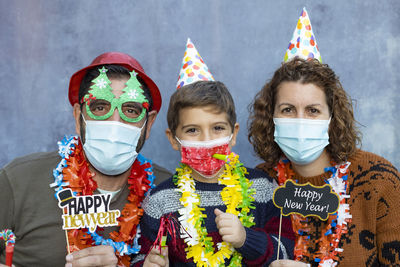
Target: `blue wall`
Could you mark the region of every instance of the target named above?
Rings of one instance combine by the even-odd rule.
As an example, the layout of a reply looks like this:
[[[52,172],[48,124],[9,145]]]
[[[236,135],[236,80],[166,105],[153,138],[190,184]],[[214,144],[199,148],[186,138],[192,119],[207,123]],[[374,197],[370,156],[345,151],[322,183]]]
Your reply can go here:
[[[400,108],[399,79],[400,61],[400,0],[375,1],[371,0],[303,1],[282,0],[276,1],[259,0],[245,1],[204,0],[200,1],[169,1],[165,0],[129,1],[71,1],[37,0],[33,1],[0,1],[0,79],[1,83],[0,96],[0,168],[15,157],[34,152],[55,150],[57,141],[65,134],[74,133],[72,109],[67,100],[67,90],[69,78],[75,71],[88,64],[98,54],[113,50],[129,53],[138,58],[148,74],[160,87],[164,103],[143,153],[172,171],[179,159],[178,154],[170,148],[164,133],[167,126],[165,115],[169,98],[174,91],[187,37],[191,38],[216,79],[223,81],[231,91],[236,103],[239,122],[241,126],[238,143],[235,149],[247,166],[253,166],[260,161],[255,156],[247,139],[247,107],[253,97],[280,64],[303,6],[307,8],[323,61],[331,66],[340,77],[344,87],[354,100],[356,119],[360,122],[363,135],[363,149],[382,155],[400,167]]]

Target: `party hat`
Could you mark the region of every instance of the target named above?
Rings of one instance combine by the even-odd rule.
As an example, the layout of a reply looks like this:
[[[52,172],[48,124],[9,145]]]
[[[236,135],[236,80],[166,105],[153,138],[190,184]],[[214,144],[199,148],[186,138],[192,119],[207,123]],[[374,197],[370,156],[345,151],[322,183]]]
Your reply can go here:
[[[322,62],[322,61],[316,40],[314,35],[309,17],[307,12],[304,7],[300,16],[293,34],[293,36],[290,42],[287,50],[284,57],[284,63],[295,57],[299,57],[305,59],[311,59],[315,58]]]
[[[207,66],[198,52],[194,45],[189,38],[188,38],[184,55],[182,62],[182,66],[180,72],[177,84],[177,89],[178,89],[185,85],[198,81],[202,80],[209,81],[215,81],[212,75],[209,71]]]

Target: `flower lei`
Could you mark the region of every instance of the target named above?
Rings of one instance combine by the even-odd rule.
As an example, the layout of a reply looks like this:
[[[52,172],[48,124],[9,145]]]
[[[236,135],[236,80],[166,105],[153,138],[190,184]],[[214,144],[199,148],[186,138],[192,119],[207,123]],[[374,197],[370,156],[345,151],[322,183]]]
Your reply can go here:
[[[139,221],[143,213],[141,204],[148,190],[154,187],[154,177],[150,160],[139,154],[132,166],[128,182],[130,192],[128,196],[128,201],[121,212],[121,217],[118,218],[119,231],[110,233],[111,239],[106,239],[96,233],[96,231],[91,232],[86,229],[78,229],[68,230],[68,238],[69,248],[71,252],[96,245],[108,245],[113,247],[117,254],[118,258],[118,263],[128,267],[130,258],[128,255],[137,254],[140,250],[140,246],[138,242],[140,235]],[[75,195],[92,195],[97,188],[97,183],[91,178],[95,175],[89,171],[89,165],[86,160],[83,153],[83,148],[77,136],[65,136],[62,140],[58,142],[59,150],[59,154],[62,158],[60,162],[53,171],[54,183],[50,184],[50,187],[55,187],[56,194],[65,188],[71,188]]]
[[[187,259],[192,258],[195,263],[199,266],[219,266],[232,256],[229,266],[241,266],[242,257],[240,253],[235,250],[231,244],[223,241],[217,244],[218,251],[214,254],[214,245],[206,230],[204,220],[207,216],[201,212],[205,209],[200,207],[200,197],[195,191],[195,182],[191,175],[192,171],[186,164],[181,164],[181,167],[176,169],[177,173],[174,177],[174,182],[177,187],[177,191],[181,193],[180,203],[184,206],[178,211],[181,216],[178,219],[186,232],[182,231],[181,236],[186,244]],[[224,173],[218,178],[218,183],[226,186],[221,192],[221,197],[227,208],[226,212],[231,213],[238,216],[244,227],[250,227],[255,224],[253,216],[249,215],[250,209],[254,209],[253,203],[255,190],[249,188],[252,184],[245,176],[247,170],[238,160],[239,156],[233,153],[225,158],[226,163]]]
[[[319,250],[313,255],[314,261],[321,267],[337,266],[338,254],[344,250],[338,247],[342,234],[347,233],[347,223],[351,222],[352,217],[349,212],[350,210],[349,204],[346,203],[346,199],[351,196],[346,193],[348,182],[348,177],[350,162],[346,162],[344,163],[325,168],[324,171],[332,173],[331,177],[324,181],[328,184],[331,185],[334,192],[338,194],[340,199],[339,208],[337,212],[329,216],[328,223],[317,242],[319,245]],[[307,250],[310,241],[310,237],[307,234],[310,230],[306,219],[298,215],[291,215],[293,229],[296,236],[296,242],[294,252],[295,260],[300,261],[305,256],[310,257],[310,254]],[[291,167],[290,161],[286,159],[281,159],[275,168],[277,172],[278,182],[280,186],[288,179],[292,179],[294,173]]]

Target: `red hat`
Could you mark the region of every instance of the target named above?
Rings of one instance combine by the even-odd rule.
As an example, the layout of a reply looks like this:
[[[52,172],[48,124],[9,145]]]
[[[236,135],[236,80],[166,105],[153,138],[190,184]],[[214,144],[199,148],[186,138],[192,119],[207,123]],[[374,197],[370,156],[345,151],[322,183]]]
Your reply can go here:
[[[90,65],[80,70],[73,74],[70,80],[69,89],[69,100],[72,105],[79,102],[79,90],[81,82],[86,73],[87,70],[97,66],[108,64],[119,65],[125,67],[130,71],[135,70],[138,74],[143,80],[149,89],[152,97],[153,105],[152,110],[159,112],[162,102],[160,92],[157,86],[144,72],[143,68],[137,60],[127,54],[119,52],[109,52],[102,54],[95,58]]]

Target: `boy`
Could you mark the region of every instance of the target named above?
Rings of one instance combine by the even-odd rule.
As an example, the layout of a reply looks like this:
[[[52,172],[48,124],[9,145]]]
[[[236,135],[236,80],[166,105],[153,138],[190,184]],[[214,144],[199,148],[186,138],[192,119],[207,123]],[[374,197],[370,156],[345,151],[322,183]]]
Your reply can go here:
[[[214,154],[228,155],[235,144],[239,126],[237,122],[233,99],[223,83],[216,81],[200,81],[183,86],[171,96],[167,117],[168,123],[167,136],[173,148],[181,152],[181,166],[175,175],[152,190],[143,203],[144,213],[141,221],[142,239],[142,253],[147,255],[142,266],[215,266],[221,265],[239,266],[243,264],[250,266],[268,266],[271,261],[276,259],[278,244],[279,210],[274,207],[272,200],[273,191],[276,186],[265,173],[251,169],[245,169],[239,166],[234,154],[229,155],[228,165],[224,161],[213,157]],[[290,221],[283,219],[280,253],[284,258],[291,257],[293,246]],[[172,231],[168,235],[167,246],[159,241],[160,218],[175,222],[176,234]],[[238,179],[237,173],[246,175]],[[157,245],[163,245],[161,251]],[[179,238],[180,228],[184,228],[181,233]],[[164,223],[161,227],[169,227]],[[157,244],[153,247],[155,239]],[[176,221],[180,221],[178,227]]]

